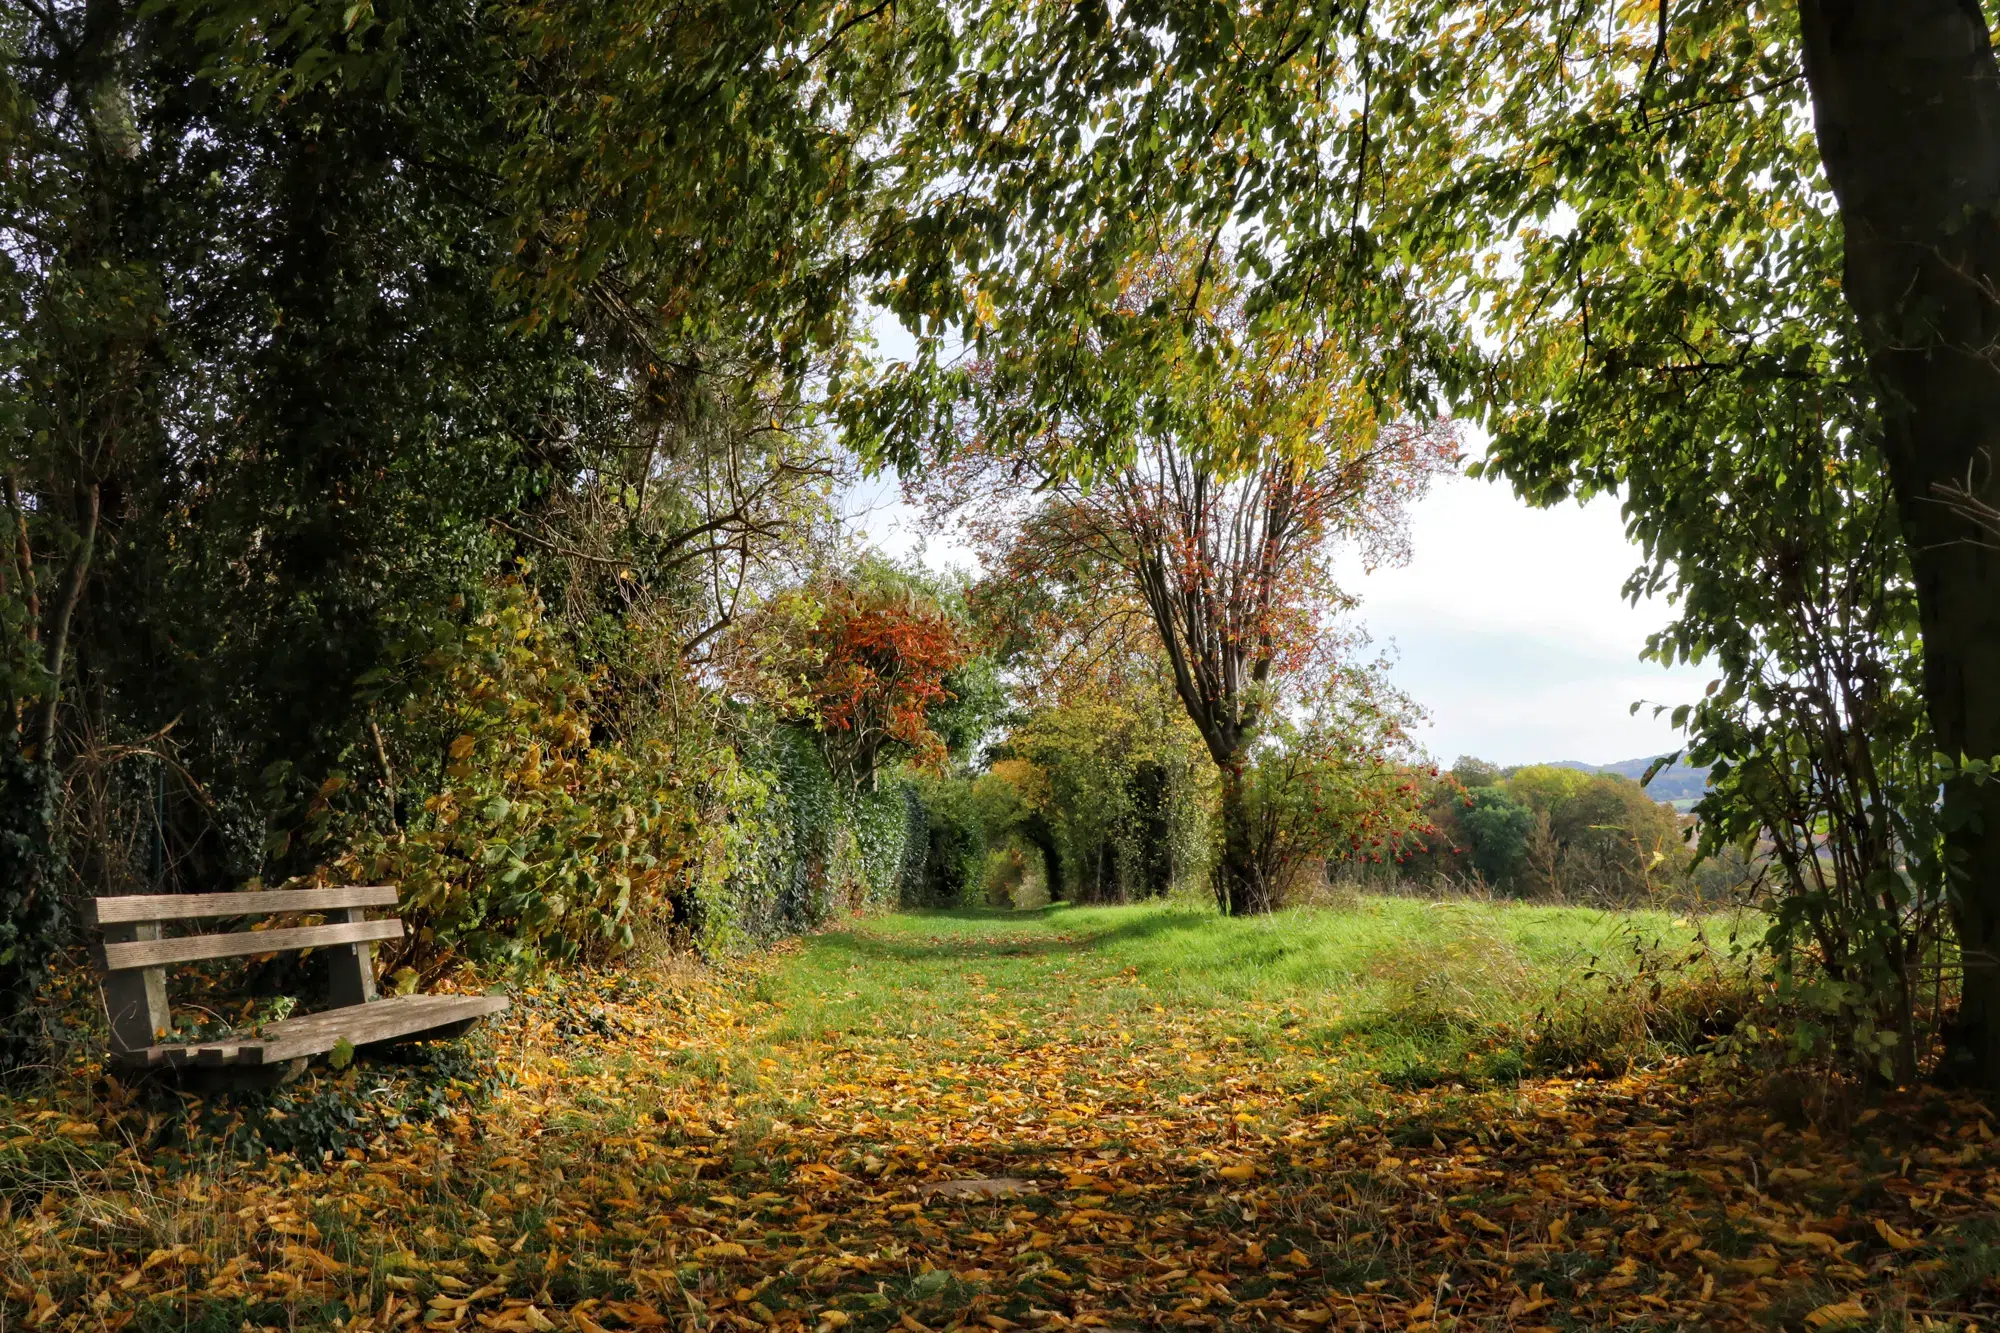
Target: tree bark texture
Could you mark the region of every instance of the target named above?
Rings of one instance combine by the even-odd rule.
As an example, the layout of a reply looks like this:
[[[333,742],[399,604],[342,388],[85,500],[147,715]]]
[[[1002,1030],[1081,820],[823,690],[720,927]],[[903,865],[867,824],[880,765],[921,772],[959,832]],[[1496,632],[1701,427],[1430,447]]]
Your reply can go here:
[[[1217,869],[1219,906],[1229,916],[1259,915],[1276,908],[1251,824],[1244,762],[1240,756],[1221,766],[1220,814],[1223,826],[1222,855]]]
[[[1982,505],[2000,503],[2000,144],[2000,74],[1980,6],[1972,0],[1800,0],[1799,12],[1819,146],[1845,229],[1845,292],[1863,327],[1879,389],[1890,478],[1916,581],[1924,650],[1924,691],[1939,750],[1987,760],[2000,753],[2000,538],[1942,497],[1945,488],[1965,486]],[[1946,835],[1954,876],[1954,918],[1964,962],[1963,1004],[1949,1044],[1950,1074],[1989,1088],[2000,1087],[2000,782],[1950,793],[1974,818]]]

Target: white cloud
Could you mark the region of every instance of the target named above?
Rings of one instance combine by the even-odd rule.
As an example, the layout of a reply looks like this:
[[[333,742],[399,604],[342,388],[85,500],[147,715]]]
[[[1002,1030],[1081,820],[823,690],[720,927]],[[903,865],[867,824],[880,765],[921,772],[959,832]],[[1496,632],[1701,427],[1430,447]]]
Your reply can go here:
[[[1441,483],[1412,511],[1412,560],[1402,567],[1365,572],[1349,560],[1344,585],[1361,596],[1360,620],[1395,659],[1393,678],[1432,714],[1418,739],[1442,762],[1466,752],[1506,764],[1563,759],[1602,763],[1679,748],[1680,735],[1648,706],[1631,716],[1633,701],[1673,705],[1697,698],[1713,673],[1699,668],[1666,669],[1638,660],[1645,638],[1668,621],[1672,609],[1658,599],[1633,605],[1624,599],[1623,584],[1642,557],[1626,536],[1615,499],[1538,511],[1518,501],[1506,485],[1460,478]]]

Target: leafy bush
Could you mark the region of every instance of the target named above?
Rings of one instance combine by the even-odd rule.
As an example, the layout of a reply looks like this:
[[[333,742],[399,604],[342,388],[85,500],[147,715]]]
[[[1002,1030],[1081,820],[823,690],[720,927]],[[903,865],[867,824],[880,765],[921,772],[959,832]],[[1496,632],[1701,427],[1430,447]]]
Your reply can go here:
[[[366,683],[383,694],[399,683],[405,700],[383,725],[375,775],[335,774],[323,787],[303,833],[330,848],[321,878],[398,882],[411,934],[384,961],[432,977],[463,961],[504,969],[530,969],[550,961],[599,960],[632,945],[635,924],[652,923],[696,948],[724,950],[815,926],[837,913],[894,904],[912,823],[900,792],[859,791],[835,779],[811,734],[756,713],[718,711],[690,682],[667,682],[685,695],[638,734],[598,740],[593,683],[543,621],[539,602],[521,583],[495,587],[486,604],[425,628],[404,651],[406,681],[385,670]]]
[[[312,835],[337,847],[327,866],[332,877],[399,883],[411,934],[387,959],[434,975],[461,959],[507,967],[603,955],[631,944],[634,917],[661,917],[698,936],[708,930],[733,868],[758,839],[770,785],[710,729],[700,725],[609,745],[593,745],[590,684],[542,622],[539,602],[519,583],[509,581],[456,621],[429,625],[405,650],[413,685],[389,721],[377,756],[381,771],[366,783],[395,804],[396,819],[368,819],[370,796],[357,776],[338,771],[324,783],[310,822]],[[385,669],[364,683],[381,689],[395,673]]]
[[[906,789],[922,809],[923,826],[908,865],[914,869],[914,876],[907,872],[900,889],[904,905],[937,907],[958,905],[981,897],[988,842],[975,795],[974,783],[965,779],[914,775],[906,782]]]
[[[1466,833],[1475,869],[1491,884],[1510,883],[1526,856],[1528,836],[1535,825],[1534,810],[1496,785],[1474,788],[1468,795],[1468,804],[1458,817]]]

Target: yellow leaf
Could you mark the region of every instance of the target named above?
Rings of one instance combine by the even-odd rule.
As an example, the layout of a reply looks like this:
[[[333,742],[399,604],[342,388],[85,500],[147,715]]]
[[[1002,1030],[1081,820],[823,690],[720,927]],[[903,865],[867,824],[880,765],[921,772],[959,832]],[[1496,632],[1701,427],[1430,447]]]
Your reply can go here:
[[[1851,1298],[1841,1302],[1823,1305],[1808,1313],[1805,1318],[1807,1324],[1816,1329],[1823,1329],[1866,1320],[1870,1314],[1858,1299]]]
[[[1900,1232],[1885,1220],[1878,1218],[1874,1220],[1874,1227],[1880,1237],[1896,1251],[1906,1251],[1915,1247],[1918,1243],[1917,1238]]]
[[[475,1249],[490,1260],[498,1260],[501,1253],[501,1247],[492,1237],[483,1235],[474,1235],[466,1239],[466,1244],[471,1248]]]
[[[740,1259],[748,1257],[746,1247],[738,1243],[725,1241],[703,1246],[694,1251],[696,1259],[713,1262],[724,1259]]]
[[[304,1245],[284,1245],[281,1252],[287,1263],[313,1270],[323,1275],[332,1276],[347,1273],[348,1267],[331,1256]]]
[[[1728,1271],[1742,1275],[1762,1277],[1775,1274],[1779,1266],[1777,1260],[1767,1257],[1758,1257],[1726,1261],[1724,1266]]]
[[[1221,1178],[1234,1182],[1244,1182],[1254,1178],[1257,1173],[1255,1167],[1247,1164],[1238,1164],[1221,1168],[1218,1173]]]

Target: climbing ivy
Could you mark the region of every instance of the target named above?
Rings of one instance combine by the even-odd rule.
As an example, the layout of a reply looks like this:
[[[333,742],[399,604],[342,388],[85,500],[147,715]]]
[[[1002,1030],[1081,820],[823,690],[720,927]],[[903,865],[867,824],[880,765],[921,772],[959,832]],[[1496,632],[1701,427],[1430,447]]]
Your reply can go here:
[[[58,784],[54,767],[14,752],[0,753],[0,1069],[16,1067],[36,1059],[44,1043],[37,1000],[50,975],[50,963],[67,940],[67,920],[60,891],[62,858],[55,831]]]

